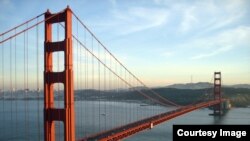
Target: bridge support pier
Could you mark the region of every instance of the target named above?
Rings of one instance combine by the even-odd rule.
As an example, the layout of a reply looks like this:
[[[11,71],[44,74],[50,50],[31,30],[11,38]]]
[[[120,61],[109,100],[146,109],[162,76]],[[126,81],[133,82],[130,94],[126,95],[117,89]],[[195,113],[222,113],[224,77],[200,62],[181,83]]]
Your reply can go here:
[[[214,72],[214,100],[218,100],[221,101],[221,72]],[[213,112],[214,110],[213,115],[217,116],[218,114],[219,116],[223,114],[221,103],[219,104],[218,104],[213,107]]]
[[[55,132],[55,121],[62,121],[64,125],[64,141],[75,141],[75,123],[74,100],[74,95],[73,72],[73,67],[72,58],[73,54],[72,49],[72,13],[71,8],[67,7],[64,12],[53,14],[51,14],[48,10],[45,14],[45,19],[47,19],[45,22],[45,33],[44,52],[45,50],[44,57],[45,68],[44,75],[44,141],[56,141]],[[54,90],[53,85],[56,83],[62,83],[64,86],[64,108],[56,108],[54,104]],[[65,25],[65,40],[61,41],[52,42],[52,24],[59,23],[64,21]],[[53,72],[53,53],[61,51],[64,52],[64,59],[65,69],[61,72]]]
[[[214,72],[214,100],[219,100],[220,102],[220,103],[213,106],[213,113],[209,115],[216,116],[222,116],[225,112],[227,110],[231,107],[230,104],[230,102],[228,101],[222,101],[221,86],[221,72]]]

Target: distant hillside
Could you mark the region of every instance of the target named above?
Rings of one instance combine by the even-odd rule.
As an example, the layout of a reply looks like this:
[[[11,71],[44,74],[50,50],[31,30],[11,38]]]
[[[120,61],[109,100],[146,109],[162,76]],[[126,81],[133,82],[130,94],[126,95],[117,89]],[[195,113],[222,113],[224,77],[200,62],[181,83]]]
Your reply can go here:
[[[165,88],[154,88],[153,90],[162,96],[180,105],[185,105],[194,103],[208,100],[213,98],[213,88],[201,89],[187,89]],[[88,91],[82,90],[76,92],[76,99],[81,100],[94,100],[97,98],[101,98],[102,100],[129,101],[141,101],[141,102],[145,101],[145,97],[144,97],[137,92],[135,91],[104,91],[100,92],[96,91]],[[236,88],[224,87],[222,91],[222,94],[224,98],[229,98],[231,101],[233,106],[238,107],[245,107],[250,106],[250,89],[242,88]],[[140,91],[144,93],[151,97],[153,97],[157,99],[157,97],[147,90],[142,90]]]
[[[225,87],[239,88],[245,88],[250,89],[250,84],[238,84],[234,85],[229,85]]]
[[[199,88],[207,86],[206,84],[197,85],[191,89],[191,88],[187,89],[167,88],[166,87],[160,88],[153,88],[153,90],[162,96],[180,105],[185,105],[203,101],[213,98],[213,87],[201,89],[198,89],[198,86],[200,86]],[[137,91],[133,89],[121,89],[117,90],[101,91],[88,89],[86,90],[79,90],[75,91],[75,101],[86,100],[90,100],[119,101],[133,101],[137,102],[148,103],[148,100]],[[223,97],[228,98],[231,100],[233,106],[238,107],[246,107],[250,106],[250,89],[244,88],[223,87],[222,91]],[[7,91],[3,94],[1,94],[0,99],[10,100],[12,99],[16,100],[19,99],[19,100],[23,99],[36,100],[38,99],[43,100],[43,91],[40,91],[39,94],[35,91],[27,91],[19,90],[12,95]],[[146,89],[140,88],[136,88],[141,92],[152,98],[157,99],[163,102],[160,98],[155,95],[150,91]],[[63,100],[63,93],[64,92],[60,91],[55,93],[55,100]]]
[[[153,90],[165,97],[175,102],[181,104],[179,105],[184,105],[199,101],[206,100],[212,97],[213,89],[214,88],[200,89],[184,89],[166,88],[159,88]],[[228,87],[224,87],[222,90],[222,94],[224,98],[227,98],[231,100],[232,106],[237,107],[246,107],[250,106],[250,89],[242,88],[236,88]]]
[[[191,83],[179,84],[175,84],[167,86],[165,87],[168,88],[184,89],[202,89],[211,88],[213,87],[213,83],[203,82],[199,82],[197,83]],[[245,88],[250,89],[250,84],[237,84],[235,85],[225,85],[222,87],[237,88]]]
[[[170,88],[183,89],[202,89],[209,88],[213,87],[213,84],[212,83],[204,82],[199,82],[197,83],[193,83],[179,84],[175,84],[167,86],[166,87],[166,88]]]

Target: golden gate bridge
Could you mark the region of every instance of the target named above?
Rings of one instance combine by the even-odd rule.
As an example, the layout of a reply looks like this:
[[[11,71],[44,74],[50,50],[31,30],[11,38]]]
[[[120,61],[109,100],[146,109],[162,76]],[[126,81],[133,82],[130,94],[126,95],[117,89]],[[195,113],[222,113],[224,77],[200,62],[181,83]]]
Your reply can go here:
[[[60,139],[67,141],[78,140],[90,140],[111,141],[120,140],[148,129],[152,129],[153,127],[169,120],[198,109],[213,106],[214,111],[213,115],[221,115],[223,110],[221,104],[227,100],[221,97],[221,72],[214,72],[214,80],[213,97],[205,101],[193,103],[188,105],[180,105],[153,90],[146,85],[112,54],[70,8],[69,7],[57,13],[52,14],[49,10],[39,15],[0,34],[1,62],[1,120],[0,125],[2,130],[0,137],[6,140],[41,140],[52,141]],[[138,110],[138,106],[143,106],[147,107],[143,110]]]

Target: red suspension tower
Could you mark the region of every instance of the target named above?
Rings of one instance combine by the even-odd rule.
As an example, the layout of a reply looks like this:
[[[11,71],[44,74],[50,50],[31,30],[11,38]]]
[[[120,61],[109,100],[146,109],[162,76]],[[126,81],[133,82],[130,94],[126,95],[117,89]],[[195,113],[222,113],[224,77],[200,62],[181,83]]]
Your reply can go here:
[[[48,11],[45,14],[45,19],[50,19],[45,21],[45,41],[44,45],[45,51],[44,61],[45,65],[44,78],[44,133],[44,141],[55,141],[55,121],[62,121],[64,125],[64,141],[75,141],[75,124],[74,101],[74,93],[73,74],[72,53],[73,55],[72,48],[72,11],[68,6],[62,13],[52,14]],[[62,83],[64,86],[64,108],[54,108],[54,90],[53,85],[56,83]],[[64,21],[65,25],[65,39],[62,41],[52,42],[52,24],[59,23]],[[65,67],[64,71],[60,72],[53,72],[53,53],[60,51],[64,52],[64,57]]]
[[[221,72],[214,72],[214,100],[218,100],[221,101]],[[221,103],[218,104],[214,106],[214,115],[221,115],[222,113],[221,107]]]

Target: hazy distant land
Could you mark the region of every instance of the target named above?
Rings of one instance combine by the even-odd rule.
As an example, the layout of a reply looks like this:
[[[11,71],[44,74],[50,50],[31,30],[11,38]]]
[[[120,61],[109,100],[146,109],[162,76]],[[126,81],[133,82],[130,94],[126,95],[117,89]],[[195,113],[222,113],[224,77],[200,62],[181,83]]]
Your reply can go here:
[[[213,89],[213,84],[204,82],[200,82],[198,83],[176,84],[163,87],[153,88],[154,91],[158,93],[162,96],[181,105],[185,105],[200,101],[206,100],[212,97]],[[139,90],[153,97],[153,95],[146,88],[140,87],[141,88],[121,89],[101,91],[91,89],[83,90],[75,90],[75,100],[99,100],[120,101],[134,101],[147,102],[143,96],[139,95],[135,89]],[[223,86],[222,93],[225,98],[229,98],[231,100],[232,106],[237,107],[250,107],[250,84],[237,84],[239,85]],[[22,100],[23,99],[28,99],[32,100],[37,99],[43,100],[43,90],[38,93],[35,91],[30,90],[30,91],[19,90],[12,94],[7,91],[4,94],[4,99],[9,100],[13,98]],[[55,100],[62,100],[63,96],[61,91],[59,92],[55,92]],[[1,93],[0,99],[3,99],[3,95]]]

